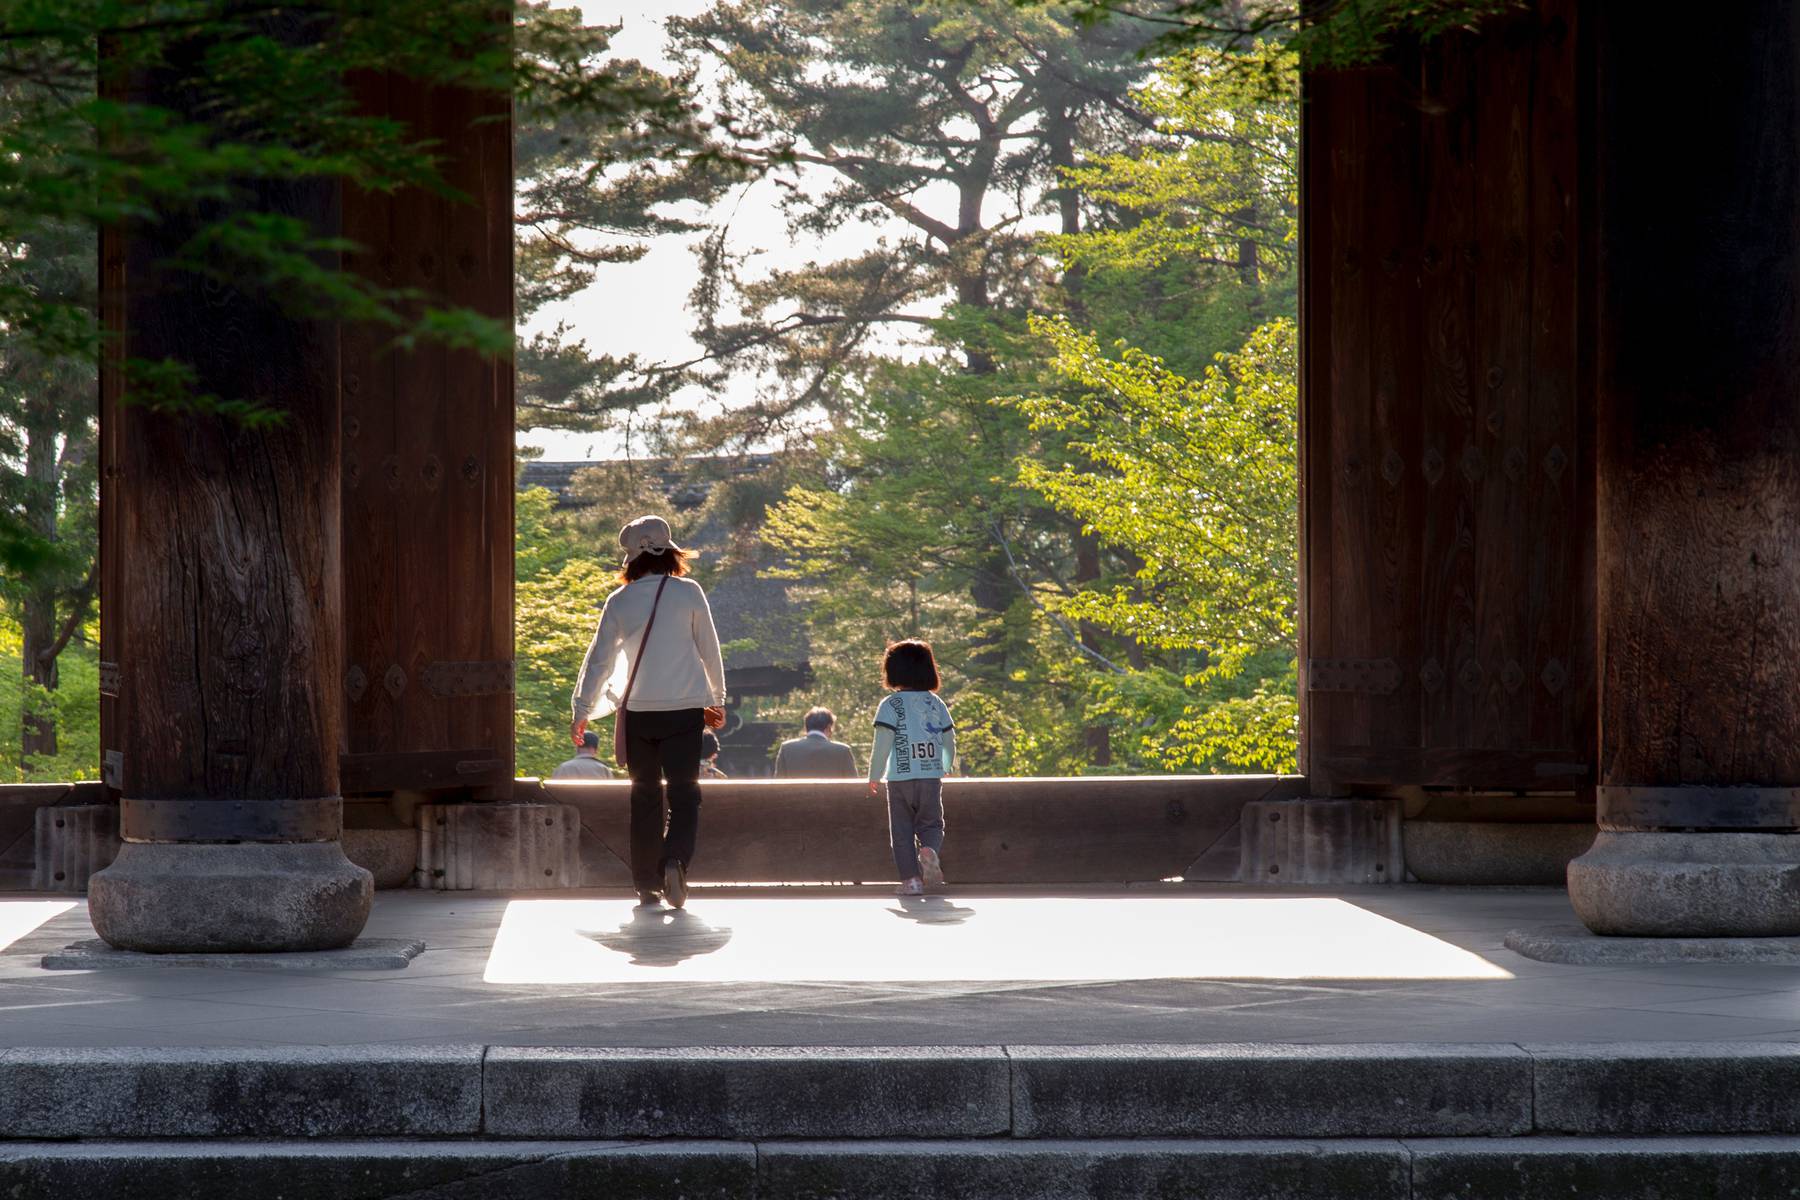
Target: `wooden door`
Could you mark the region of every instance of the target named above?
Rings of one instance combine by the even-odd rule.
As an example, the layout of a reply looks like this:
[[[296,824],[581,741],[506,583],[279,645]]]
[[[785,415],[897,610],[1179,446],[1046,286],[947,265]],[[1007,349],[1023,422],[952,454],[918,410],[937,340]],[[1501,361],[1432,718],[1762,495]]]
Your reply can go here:
[[[1582,311],[1580,36],[1575,0],[1540,0],[1530,13],[1402,55],[1380,69],[1309,74],[1303,120],[1302,610],[1303,766],[1320,795],[1407,785],[1560,791],[1590,784],[1594,725],[1592,415]]]
[[[513,395],[511,363],[431,346],[409,351],[394,350],[380,330],[345,328],[342,361],[346,742],[342,763],[344,792],[454,789],[499,795],[511,782],[513,757]],[[369,78],[361,85],[369,108],[387,112],[439,144],[444,178],[461,198],[407,190],[388,196],[351,192],[345,197],[345,236],[367,248],[351,262],[389,286],[410,288],[509,322],[512,314],[512,154],[509,98],[444,88],[428,89],[396,75]]]

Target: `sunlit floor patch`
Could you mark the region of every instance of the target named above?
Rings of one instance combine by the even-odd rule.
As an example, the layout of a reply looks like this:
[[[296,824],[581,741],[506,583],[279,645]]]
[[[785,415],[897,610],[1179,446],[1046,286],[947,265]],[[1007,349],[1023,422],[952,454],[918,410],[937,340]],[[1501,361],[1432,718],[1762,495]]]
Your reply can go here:
[[[26,901],[4,900],[0,902],[0,952],[50,920],[74,908],[76,901]]]
[[[629,900],[514,900],[507,908],[483,977],[495,983],[596,983],[670,981],[764,982],[1105,981],[1167,978],[1250,979],[1505,980],[1512,974],[1471,952],[1340,899],[1167,897],[1111,899],[983,897],[712,899],[696,892],[687,911],[634,908]]]

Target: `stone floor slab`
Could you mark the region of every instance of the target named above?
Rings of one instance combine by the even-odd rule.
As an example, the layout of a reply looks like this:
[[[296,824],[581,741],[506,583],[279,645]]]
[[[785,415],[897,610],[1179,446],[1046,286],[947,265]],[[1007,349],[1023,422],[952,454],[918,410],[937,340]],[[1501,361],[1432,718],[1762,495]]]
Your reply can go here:
[[[155,954],[116,949],[100,939],[84,940],[44,955],[41,963],[46,970],[90,970],[168,968],[203,968],[213,970],[300,971],[341,970],[400,970],[425,951],[427,943],[417,939],[364,937],[344,949],[298,953],[232,954],[179,953]]]
[[[1383,887],[1284,892],[1174,885],[1162,888],[953,888],[948,902],[975,914],[949,927],[895,917],[893,896],[871,888],[695,888],[689,909],[712,928],[731,928],[732,939],[704,956],[681,958],[691,944],[659,945],[660,929],[610,946],[604,938],[631,924],[634,897],[624,891],[575,893],[583,919],[539,925],[541,962],[505,926],[545,898],[397,891],[378,894],[366,938],[427,941],[432,948],[406,969],[225,970],[214,961],[181,970],[44,970],[42,957],[95,934],[79,898],[47,903],[34,894],[0,894],[0,1045],[107,1046],[226,1044],[472,1043],[531,1046],[837,1045],[844,1046],[1243,1042],[1256,1043],[1800,1040],[1800,965],[1693,963],[1559,965],[1525,958],[1501,946],[1507,930],[1574,923],[1566,897],[1556,889]],[[1319,911],[1343,918],[1328,929],[1310,923]],[[1293,919],[1247,921],[1256,912]]]
[[[1669,963],[1745,963],[1800,966],[1800,937],[1766,937],[1720,938],[1599,936],[1579,925],[1563,925],[1531,930],[1515,930],[1505,935],[1504,947],[1526,957],[1552,963],[1582,965],[1658,964]]]

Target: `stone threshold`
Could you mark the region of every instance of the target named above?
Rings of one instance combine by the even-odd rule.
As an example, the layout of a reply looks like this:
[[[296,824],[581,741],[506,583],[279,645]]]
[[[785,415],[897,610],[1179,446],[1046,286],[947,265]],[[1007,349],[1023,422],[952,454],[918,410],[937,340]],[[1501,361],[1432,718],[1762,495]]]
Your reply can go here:
[[[1546,1136],[1619,1137],[1790,1135],[1800,1133],[1800,1043],[1614,1043],[1608,1044],[1045,1046],[866,1048],[816,1047],[703,1047],[668,1049],[376,1046],[276,1048],[20,1049],[0,1050],[0,1139],[397,1138],[768,1140],[916,1139],[1042,1141],[1129,1138],[1215,1139],[1481,1137],[1524,1142]]]

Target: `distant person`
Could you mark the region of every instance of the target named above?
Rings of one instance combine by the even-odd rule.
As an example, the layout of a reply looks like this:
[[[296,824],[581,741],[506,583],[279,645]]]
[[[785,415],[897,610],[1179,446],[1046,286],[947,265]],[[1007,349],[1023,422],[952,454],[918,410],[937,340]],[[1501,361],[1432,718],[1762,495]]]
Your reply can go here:
[[[879,704],[874,720],[874,741],[868,777],[869,795],[878,795],[878,783],[886,774],[891,848],[901,882],[898,892],[901,897],[922,895],[926,887],[939,888],[945,883],[940,859],[945,829],[942,799],[942,779],[954,769],[954,726],[948,706],[935,694],[941,683],[931,648],[925,641],[909,639],[889,645],[883,660],[883,680],[894,693]]]
[[[854,753],[848,744],[832,740],[836,717],[828,708],[814,706],[803,718],[803,737],[785,741],[778,749],[774,771],[776,778],[856,778],[859,774]]]
[[[717,766],[717,759],[722,749],[715,733],[709,729],[703,731],[700,770],[701,778],[724,779],[728,776]]]
[[[703,730],[723,724],[726,693],[720,646],[704,590],[687,576],[688,552],[673,542],[668,522],[658,516],[644,516],[626,525],[618,535],[625,554],[616,590],[607,597],[573,695],[572,739],[582,745],[590,719],[617,711],[614,758],[631,776],[631,870],[640,901],[649,906],[664,898],[677,909],[685,906],[688,870],[695,851],[700,794],[698,782]]]
[[[551,779],[611,779],[613,775],[611,769],[598,756],[600,742],[599,735],[591,730],[586,730],[574,757],[568,759],[556,767],[552,774]]]

